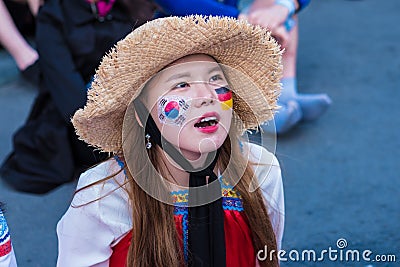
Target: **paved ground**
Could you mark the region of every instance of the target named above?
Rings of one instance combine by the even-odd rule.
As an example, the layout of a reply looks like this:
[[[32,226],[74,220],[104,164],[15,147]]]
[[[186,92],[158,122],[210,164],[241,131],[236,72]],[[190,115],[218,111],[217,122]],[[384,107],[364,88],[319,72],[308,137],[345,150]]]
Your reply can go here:
[[[399,0],[372,1],[325,0],[312,2],[309,8],[302,13],[300,18],[299,83],[302,92],[327,92],[333,100],[332,108],[318,121],[301,125],[289,135],[279,138],[277,152],[283,170],[286,199],[286,227],[283,247],[286,251],[312,249],[319,253],[325,249],[338,249],[335,242],[340,238],[346,239],[348,246],[340,251],[370,249],[373,253],[372,258],[377,254],[396,254],[398,263],[330,261],[327,253],[324,262],[286,262],[283,266],[400,266],[400,107],[400,32],[398,28],[400,4]],[[7,204],[7,215],[11,229],[14,245],[20,266],[35,267],[55,266],[57,243],[55,232],[56,223],[67,207],[75,184],[68,184],[44,196],[38,196],[13,192],[0,183],[0,199]],[[21,80],[13,62],[6,53],[0,52],[0,136],[0,160],[11,150],[11,134],[23,123],[36,92],[33,88]]]

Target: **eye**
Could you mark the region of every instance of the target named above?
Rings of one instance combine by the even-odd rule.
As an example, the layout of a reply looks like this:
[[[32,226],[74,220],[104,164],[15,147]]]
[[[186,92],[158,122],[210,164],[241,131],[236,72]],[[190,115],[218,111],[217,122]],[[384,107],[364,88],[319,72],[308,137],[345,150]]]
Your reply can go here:
[[[172,88],[175,89],[179,89],[183,88],[190,87],[190,84],[186,82],[181,82],[177,84]]]
[[[220,74],[215,74],[217,75],[213,75],[210,79],[210,82],[221,81],[219,80],[224,80],[223,76]]]

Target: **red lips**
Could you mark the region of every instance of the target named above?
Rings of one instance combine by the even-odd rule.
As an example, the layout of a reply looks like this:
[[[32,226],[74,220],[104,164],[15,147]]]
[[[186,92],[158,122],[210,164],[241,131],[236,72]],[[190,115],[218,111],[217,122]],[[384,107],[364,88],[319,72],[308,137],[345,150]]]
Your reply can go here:
[[[217,113],[213,112],[210,112],[203,114],[194,125],[198,131],[202,132],[203,133],[213,133],[217,131],[219,127],[219,116]]]

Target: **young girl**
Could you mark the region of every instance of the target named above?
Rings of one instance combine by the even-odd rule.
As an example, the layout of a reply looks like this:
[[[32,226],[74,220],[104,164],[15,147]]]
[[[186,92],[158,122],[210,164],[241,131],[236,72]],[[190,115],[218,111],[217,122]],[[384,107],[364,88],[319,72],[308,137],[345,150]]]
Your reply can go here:
[[[284,214],[283,191],[279,165],[274,156],[263,148],[240,140],[243,130],[256,128],[258,124],[272,118],[280,88],[281,66],[281,52],[279,46],[266,30],[232,18],[190,16],[164,18],[151,21],[138,28],[121,41],[104,58],[95,75],[85,108],[77,111],[72,120],[78,135],[89,144],[113,155],[110,159],[90,169],[81,175],[72,204],[57,226],[59,245],[58,266],[279,266],[277,255],[258,260],[257,255],[260,250],[278,250],[282,238]]]

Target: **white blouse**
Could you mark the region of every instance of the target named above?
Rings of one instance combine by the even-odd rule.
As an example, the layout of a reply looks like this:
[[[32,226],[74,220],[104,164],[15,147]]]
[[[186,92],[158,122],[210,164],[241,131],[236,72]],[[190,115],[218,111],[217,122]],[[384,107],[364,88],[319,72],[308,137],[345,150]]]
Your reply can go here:
[[[132,228],[131,213],[129,209],[127,192],[119,186],[125,181],[124,171],[103,183],[84,189],[75,195],[70,206],[57,225],[58,245],[58,254],[57,267],[85,267],[89,266],[102,267],[108,267],[112,249]],[[281,171],[276,157],[261,146],[248,143],[249,159],[255,163],[254,171],[262,190],[270,219],[277,239],[278,249],[280,248],[284,227],[284,198]],[[115,159],[110,159],[83,173],[80,177],[77,187],[78,189],[118,172],[121,168]]]

